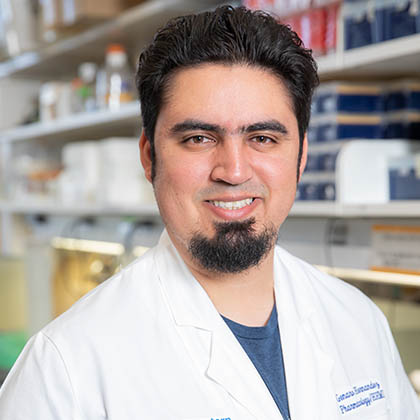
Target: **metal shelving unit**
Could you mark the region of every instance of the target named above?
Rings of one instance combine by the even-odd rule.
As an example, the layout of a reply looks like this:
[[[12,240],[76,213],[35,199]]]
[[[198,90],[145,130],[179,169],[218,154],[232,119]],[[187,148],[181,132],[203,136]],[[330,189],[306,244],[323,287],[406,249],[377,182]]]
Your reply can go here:
[[[36,51],[28,52],[0,63],[0,78],[12,76],[41,80],[47,80],[68,74],[69,68],[73,67],[75,62],[91,61],[102,62],[106,46],[112,42],[121,42],[130,49],[135,48],[139,49],[152,39],[154,32],[168,20],[172,17],[217,6],[223,2],[219,0],[202,0],[198,2],[193,0],[149,0],[122,13],[114,19],[107,21],[81,33],[58,41],[52,44],[44,46]]]
[[[75,68],[75,63],[88,60],[102,62],[106,45],[110,42],[122,42],[127,46],[129,51],[137,51],[150,40],[155,30],[171,17],[217,6],[223,2],[216,0],[205,0],[198,2],[191,0],[151,0],[126,11],[114,19],[98,25],[79,34],[46,46],[37,51],[27,53],[0,63],[0,78],[10,77],[44,80],[65,76],[69,70]],[[339,51],[334,55],[318,58],[320,80],[329,80],[335,78],[357,78],[371,76],[382,77],[420,75],[420,34],[348,51]],[[30,141],[63,141],[101,138],[124,132],[133,134],[141,125],[139,104],[135,102],[127,105],[116,112],[102,111],[76,115],[48,124],[37,123],[5,131],[0,134],[3,169],[10,155],[10,147],[17,142]],[[290,217],[341,218],[420,218],[420,201],[408,201],[374,205],[343,205],[327,202],[298,202],[293,206]],[[0,212],[2,220],[2,249],[7,248],[7,241],[12,232],[10,220],[14,215],[31,214],[72,215],[130,215],[143,214],[153,216],[158,215],[156,206],[143,206],[139,208],[104,208],[100,206],[87,206],[69,207],[52,203],[39,203],[0,201]]]
[[[24,215],[35,215],[40,214],[44,215],[67,216],[136,216],[159,217],[157,205],[153,203],[146,203],[136,206],[104,206],[97,204],[69,205],[51,201],[25,201],[17,202],[2,200],[0,202],[0,211],[4,213]]]
[[[347,281],[357,281],[374,284],[382,284],[400,286],[413,287],[420,288],[420,275],[409,274],[390,272],[357,269],[351,268],[343,268],[323,266],[315,266],[320,270],[328,274]]]
[[[420,76],[420,33],[406,37],[400,38],[345,51],[339,51],[335,54],[322,57],[318,59],[319,72],[321,80],[356,78],[360,79],[369,77],[384,78],[415,75]]]
[[[321,202],[317,201],[297,202],[293,205],[289,217],[306,218],[332,218],[355,219],[392,219],[405,218],[416,219],[420,218],[420,201],[414,200],[412,201],[397,201],[384,204],[356,205],[345,205],[332,202]],[[33,214],[56,215],[79,216],[85,215],[90,216],[134,216],[138,215],[159,217],[158,209],[156,204],[142,204],[141,206],[117,207],[102,206],[97,204],[71,206],[50,201],[27,201],[17,202],[6,200],[0,200],[0,212],[12,214]]]
[[[354,219],[371,218],[405,218],[420,219],[420,200],[408,200],[406,201],[394,201],[382,204],[342,204],[334,202],[311,201],[301,202],[295,202],[292,208],[290,215],[296,217],[340,218]]]
[[[115,131],[123,130],[128,128],[139,129],[141,125],[140,105],[138,101],[122,105],[120,109],[116,110],[100,110],[87,113],[75,114],[70,117],[48,123],[35,123],[28,125],[5,131],[1,135],[1,142],[12,142],[38,140],[45,140],[61,138],[67,141],[73,139],[79,139],[104,136],[109,136],[110,130]]]

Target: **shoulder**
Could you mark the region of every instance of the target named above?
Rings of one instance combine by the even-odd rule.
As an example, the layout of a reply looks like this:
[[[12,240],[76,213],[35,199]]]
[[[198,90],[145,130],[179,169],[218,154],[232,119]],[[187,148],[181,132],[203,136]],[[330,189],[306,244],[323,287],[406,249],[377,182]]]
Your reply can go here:
[[[299,281],[309,282],[314,291],[325,292],[324,298],[339,298],[340,296],[344,296],[353,298],[360,302],[369,304],[371,300],[363,294],[360,290],[346,282],[341,280],[322,271],[305,261],[293,255],[279,246],[276,246],[276,257],[290,272],[294,271],[293,277],[299,276],[300,280]]]
[[[290,273],[289,277],[293,279],[292,286],[295,290],[296,294],[304,294],[310,303],[330,321],[332,325],[340,323],[340,327],[353,325],[357,328],[366,328],[367,330],[377,329],[379,325],[382,330],[388,330],[388,324],[384,315],[374,302],[360,290],[354,286],[344,281],[319,270],[319,269],[297,257],[277,245],[276,250],[276,256]]]
[[[84,335],[113,334],[113,329],[118,330],[123,322],[127,324],[126,320],[137,316],[141,319],[141,313],[150,309],[158,300],[159,290],[154,260],[155,249],[151,249],[144,255],[98,286],[75,303],[71,308],[47,325],[42,331],[46,336],[58,341],[65,334]]]

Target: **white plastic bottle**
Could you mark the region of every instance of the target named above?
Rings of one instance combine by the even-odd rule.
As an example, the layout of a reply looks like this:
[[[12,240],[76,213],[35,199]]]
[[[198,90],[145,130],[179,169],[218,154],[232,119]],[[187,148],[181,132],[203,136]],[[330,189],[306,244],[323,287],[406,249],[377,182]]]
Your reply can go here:
[[[107,49],[105,65],[106,81],[106,103],[107,107],[113,110],[121,108],[121,104],[133,101],[135,96],[134,93],[134,78],[133,73],[128,65],[126,52],[123,46],[119,44],[110,44]]]

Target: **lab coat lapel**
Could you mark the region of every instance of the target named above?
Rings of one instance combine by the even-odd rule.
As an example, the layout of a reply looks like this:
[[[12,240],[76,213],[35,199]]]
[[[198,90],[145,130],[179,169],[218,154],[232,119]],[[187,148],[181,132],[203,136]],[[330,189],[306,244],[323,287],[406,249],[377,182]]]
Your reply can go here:
[[[155,253],[155,262],[164,295],[188,351],[194,361],[207,376],[225,389],[237,402],[248,410],[253,417],[262,420],[282,419],[281,415],[270,393],[253,364],[229,328],[222,319],[205,291],[192,275],[170,241],[168,234],[164,232]],[[199,346],[196,341],[203,337],[203,329],[211,334],[210,347],[207,354],[196,350],[206,348],[206,342]],[[191,326],[197,329],[196,339],[192,340],[191,331]]]
[[[280,412],[263,380],[239,343],[226,325],[221,325],[221,327],[214,331],[212,339],[212,346],[211,357],[209,367],[207,372],[208,376],[218,383],[228,392],[256,418],[261,420],[272,419],[282,419]]]
[[[286,377],[290,413],[292,420],[320,420],[337,418],[331,378],[335,359],[326,351],[328,338],[322,335],[322,330],[325,326],[316,309],[316,298],[313,294],[312,285],[307,272],[284,251],[278,248],[276,252],[275,265],[275,290]]]

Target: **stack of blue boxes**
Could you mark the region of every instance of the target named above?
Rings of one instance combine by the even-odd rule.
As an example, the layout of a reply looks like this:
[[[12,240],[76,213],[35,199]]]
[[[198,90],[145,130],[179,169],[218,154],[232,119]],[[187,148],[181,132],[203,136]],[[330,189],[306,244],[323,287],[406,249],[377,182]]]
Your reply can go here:
[[[383,117],[384,101],[381,85],[369,83],[333,82],[320,85],[313,98],[311,123],[308,132],[309,150],[308,161],[304,178],[298,186],[297,200],[335,200],[336,196],[335,176],[336,162],[341,144],[346,140],[358,138],[383,138],[384,134]]]
[[[420,140],[420,80],[403,80],[390,83],[384,88],[384,109],[385,113],[384,120],[384,138],[401,138],[415,140]]]
[[[308,130],[309,150],[308,160],[305,175],[298,188],[297,200],[335,200],[335,176],[336,162],[342,143],[352,139],[399,139],[420,140],[420,80],[398,80],[381,84],[377,83],[333,82],[322,84],[315,93],[313,101],[311,122]],[[399,185],[404,182],[405,171],[393,172],[394,184]],[[398,192],[392,195],[392,199],[402,199],[404,194]],[[411,194],[405,194],[407,198]]]
[[[395,82],[389,85],[385,90],[384,94],[386,115],[385,119],[386,135],[387,138],[404,138],[414,140],[420,140],[420,80],[416,81],[405,81]],[[395,200],[420,199],[420,155],[415,156],[413,155],[391,161],[389,171],[390,199]]]
[[[383,138],[384,134],[382,120],[382,113],[384,109],[384,100],[381,85],[369,83],[363,84],[362,83],[356,84],[349,82],[335,82],[323,84],[319,87],[314,97],[312,109],[312,119],[308,134],[309,142],[313,143],[339,140],[353,138]]]
[[[344,0],[343,10],[344,26],[344,41],[345,49],[350,49],[397,38],[412,35],[420,32],[420,13],[419,0]]]

